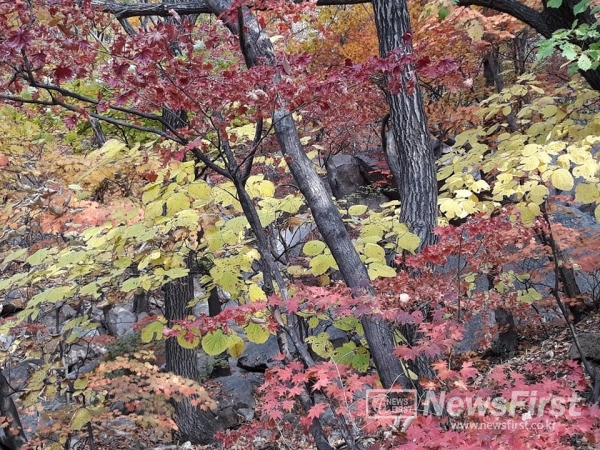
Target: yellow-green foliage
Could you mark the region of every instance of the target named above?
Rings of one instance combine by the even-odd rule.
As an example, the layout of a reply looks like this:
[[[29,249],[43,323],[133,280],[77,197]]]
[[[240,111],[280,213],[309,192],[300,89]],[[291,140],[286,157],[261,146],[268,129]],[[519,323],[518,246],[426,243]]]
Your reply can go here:
[[[516,203],[524,223],[531,223],[540,213],[540,206],[548,196],[551,188],[561,191],[571,191],[577,180],[577,186],[573,193],[577,201],[586,204],[596,204],[595,215],[600,222],[600,152],[592,152],[592,146],[600,143],[600,114],[597,109],[598,93],[583,88],[575,82],[555,92],[554,97],[545,96],[531,76],[524,76],[517,85],[507,88],[490,98],[481,112],[482,116],[489,119],[500,114],[507,115],[514,111],[513,105],[523,103],[524,97],[538,95],[528,104],[524,104],[515,114],[522,131],[497,133],[502,125],[496,124],[488,129],[479,128],[467,131],[457,136],[454,150],[442,158],[437,180],[445,180],[441,192],[439,202],[441,212],[446,219],[461,218],[476,212],[490,213],[501,205],[501,201],[509,199]],[[478,179],[473,175],[483,172],[483,179]],[[465,149],[467,142],[471,148]]]

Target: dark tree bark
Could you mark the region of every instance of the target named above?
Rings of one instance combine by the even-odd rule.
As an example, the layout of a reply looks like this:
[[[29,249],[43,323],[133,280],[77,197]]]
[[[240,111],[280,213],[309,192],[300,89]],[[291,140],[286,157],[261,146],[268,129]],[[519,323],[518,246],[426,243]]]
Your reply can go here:
[[[390,108],[390,116],[397,155],[387,155],[388,159],[398,158],[400,173],[393,173],[401,199],[401,211],[400,220],[406,224],[411,232],[419,236],[421,240],[420,249],[435,242],[433,231],[437,221],[437,186],[435,164],[421,93],[416,73],[412,66],[407,66],[402,73],[402,89],[394,94],[386,90],[386,95]],[[378,35],[380,56],[386,58],[392,52],[399,49],[408,53],[412,52],[412,44],[403,38],[410,30],[410,18],[406,0],[389,1],[385,0],[373,0],[373,4]],[[390,163],[390,170],[394,169],[395,165]]]
[[[576,16],[573,12],[573,8],[580,0],[563,0],[560,8],[553,8],[545,7],[540,11],[526,5],[516,0],[457,0],[458,6],[480,6],[489,8],[499,12],[505,13],[525,23],[534,29],[545,38],[550,38],[555,31],[562,29],[570,29],[576,20],[581,24],[594,25],[597,21],[589,8]],[[581,71],[582,75],[594,90],[600,90],[600,68],[586,71]],[[577,40],[572,41],[583,49],[587,49],[592,42]]]
[[[4,375],[0,371],[0,416],[5,417],[9,424],[6,428],[0,426],[0,448],[5,448],[11,450],[19,450],[27,441],[23,430],[18,411],[11,396],[14,392]]]
[[[178,427],[178,438],[183,441],[189,440],[193,443],[206,445],[214,442],[214,435],[221,427],[211,410],[203,410],[198,406],[192,406],[192,398],[184,398],[182,401],[173,401],[175,412],[175,420]],[[165,310],[165,316],[170,327],[174,321],[182,320],[192,313],[191,309],[187,306],[194,294],[191,269],[188,276],[171,281],[163,287]],[[197,361],[197,349],[185,349],[179,345],[176,338],[167,338],[166,343],[166,370],[180,376],[200,382],[200,374]],[[188,269],[192,268],[192,255],[188,255]]]
[[[488,51],[484,59],[484,75],[486,79],[486,85],[495,86],[496,92],[500,93],[504,88],[504,79],[503,79],[501,63],[499,57],[499,48],[493,45],[492,49]],[[515,115],[513,111],[512,111],[506,116],[509,128],[512,132],[516,132],[518,128]]]

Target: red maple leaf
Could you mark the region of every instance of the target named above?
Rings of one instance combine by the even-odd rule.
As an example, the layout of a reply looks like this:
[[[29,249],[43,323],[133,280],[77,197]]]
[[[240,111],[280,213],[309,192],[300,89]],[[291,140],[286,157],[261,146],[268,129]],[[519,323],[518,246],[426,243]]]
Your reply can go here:
[[[28,29],[20,28],[14,32],[10,37],[5,40],[5,45],[16,50],[16,51],[20,51],[29,45],[33,39],[32,35]]]
[[[318,419],[322,413],[324,413],[328,406],[323,403],[317,403],[310,409],[307,415],[308,420],[309,419]]]
[[[53,71],[53,78],[56,83],[60,85],[61,81],[65,81],[71,79],[74,75],[74,71],[70,68],[69,67],[57,66]]]

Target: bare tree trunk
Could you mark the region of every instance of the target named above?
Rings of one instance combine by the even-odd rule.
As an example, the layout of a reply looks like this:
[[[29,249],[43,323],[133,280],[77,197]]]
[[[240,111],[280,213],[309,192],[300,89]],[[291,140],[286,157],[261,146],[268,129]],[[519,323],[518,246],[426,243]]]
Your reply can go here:
[[[175,410],[175,421],[178,427],[178,438],[183,441],[190,441],[196,444],[207,444],[214,443],[214,435],[221,427],[213,413],[209,410],[203,410],[198,406],[192,406],[192,398],[185,398],[182,400],[173,402]],[[184,319],[193,312],[187,306],[189,301],[193,299],[193,279],[191,272],[185,277],[173,280],[163,287],[165,307],[165,316],[170,327],[175,321]],[[180,376],[200,382],[200,374],[197,359],[197,349],[185,349],[179,345],[176,338],[167,338],[166,343],[166,370]],[[192,257],[191,253],[188,257],[188,269],[192,268]]]
[[[490,85],[494,85],[498,93],[503,90],[505,85],[504,82],[501,65],[499,58],[499,49],[495,46],[493,46],[492,50],[488,51],[484,60],[484,75],[486,79],[486,84]],[[518,128],[514,111],[512,111],[506,116],[508,122],[509,128],[512,132],[516,132]]]
[[[24,445],[27,440],[24,433],[17,408],[11,396],[14,392],[4,375],[0,371],[0,416],[4,417],[8,423],[8,427],[0,427],[0,448],[4,448],[10,450],[18,450]]]
[[[418,79],[413,67],[407,65],[402,74],[402,89],[394,94],[386,90],[386,95],[390,108],[390,116],[397,155],[388,155],[388,159],[398,158],[399,164],[390,164],[390,170],[397,166],[401,172],[394,174],[401,200],[401,221],[407,224],[409,230],[420,238],[422,248],[435,242],[434,228],[437,223],[437,185],[434,154],[432,148]],[[412,43],[404,38],[410,30],[410,18],[406,0],[373,0],[373,4],[378,35],[380,56],[386,58],[394,51],[399,49],[408,53],[412,53]]]

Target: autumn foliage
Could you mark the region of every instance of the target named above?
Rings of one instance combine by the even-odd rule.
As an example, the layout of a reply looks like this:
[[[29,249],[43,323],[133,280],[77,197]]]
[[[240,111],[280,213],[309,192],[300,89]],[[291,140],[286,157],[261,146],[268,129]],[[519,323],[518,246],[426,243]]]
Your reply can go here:
[[[275,48],[274,64],[251,65],[239,50],[241,39],[224,27],[222,19],[244,30],[243,1],[216,20],[201,15],[192,22],[172,9],[167,17],[145,16],[119,20],[98,2],[18,1],[0,4],[0,137],[0,272],[0,290],[15,311],[1,320],[0,335],[10,341],[1,356],[7,369],[24,359],[37,361],[18,403],[23,418],[39,413],[43,420],[31,431],[29,447],[74,448],[82,442],[97,448],[128,448],[177,440],[178,422],[174,406],[184,399],[203,411],[216,410],[216,388],[208,380],[192,380],[165,371],[165,340],[206,355],[240,357],[249,344],[264,344],[272,335],[291,338],[295,326],[301,339],[270,361],[259,389],[254,419],[215,434],[223,448],[276,440],[312,439],[316,422],[331,436],[368,443],[369,450],[400,448],[557,448],[598,443],[600,411],[591,399],[593,383],[580,364],[564,357],[527,359],[528,352],[565,328],[562,301],[581,315],[598,308],[597,224],[600,220],[599,97],[577,78],[560,82],[560,74],[539,69],[533,56],[518,57],[536,41],[517,20],[485,10],[458,8],[446,1],[409,3],[414,30],[402,38],[414,44],[414,52],[378,57],[378,41],[371,5],[317,8],[316,3],[254,2],[252,12]],[[273,112],[285,102],[312,168],[325,178],[328,162],[337,154],[369,153],[388,176],[381,150],[381,117],[387,112],[384,91],[398,92],[407,66],[418,71],[431,135],[450,144],[437,161],[439,224],[436,243],[416,254],[420,241],[399,218],[402,202],[389,200],[374,208],[337,199],[343,223],[373,283],[373,290],[351,291],[339,282],[339,265],[314,222],[311,208],[297,188],[274,132]],[[383,319],[395,333],[390,358],[398,358],[419,397],[417,417],[399,419],[374,413],[366,390],[382,388],[363,324],[371,315]],[[165,287],[192,275],[201,288],[177,321],[165,316]],[[153,305],[137,316],[129,338],[105,334],[109,314],[143,296]],[[212,292],[229,302],[218,315],[187,314]],[[596,290],[572,295],[560,274],[570,271]],[[265,252],[255,230],[258,223],[282,280],[265,269]],[[474,410],[432,406],[443,396],[463,405],[481,398]],[[511,68],[486,76],[481,67],[491,61]],[[572,400],[573,408],[553,409],[552,398]],[[567,215],[586,220],[573,227],[558,219]],[[519,331],[508,349],[498,337]],[[327,327],[345,336],[335,343]],[[510,311],[511,321],[502,324],[497,317]]]

